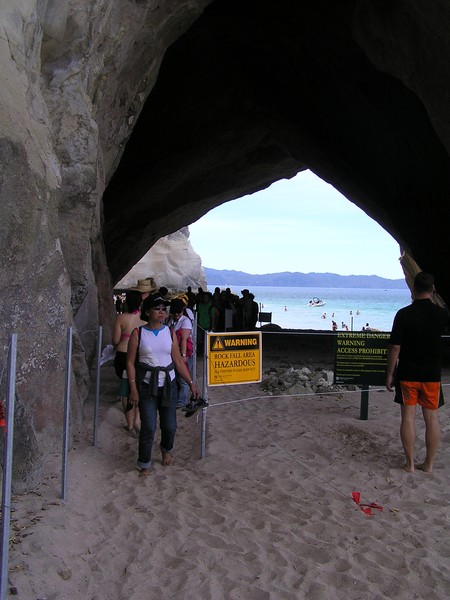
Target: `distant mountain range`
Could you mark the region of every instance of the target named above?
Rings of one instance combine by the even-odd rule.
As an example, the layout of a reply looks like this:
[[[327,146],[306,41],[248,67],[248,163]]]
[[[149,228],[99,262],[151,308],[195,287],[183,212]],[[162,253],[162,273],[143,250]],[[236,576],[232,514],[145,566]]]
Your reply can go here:
[[[404,279],[398,279],[392,280],[373,275],[352,275],[346,276],[330,273],[312,273],[286,272],[256,275],[233,270],[218,270],[204,267],[207,282],[209,286],[216,285],[221,287],[228,286],[247,286],[300,287],[323,288],[357,288],[380,289],[401,289],[408,288]]]

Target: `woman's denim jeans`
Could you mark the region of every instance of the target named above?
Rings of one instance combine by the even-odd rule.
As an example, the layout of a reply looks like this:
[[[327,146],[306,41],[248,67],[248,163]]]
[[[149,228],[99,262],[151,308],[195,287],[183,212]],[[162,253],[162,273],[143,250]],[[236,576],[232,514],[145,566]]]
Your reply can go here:
[[[139,396],[139,409],[141,424],[139,439],[139,452],[137,464],[138,468],[145,469],[150,468],[151,464],[151,455],[153,442],[157,426],[157,416],[159,412],[159,416],[161,435],[160,448],[165,452],[169,453],[172,451],[177,427],[176,413],[177,395],[177,386],[175,378],[171,386],[171,393],[170,406],[165,407],[161,405],[161,400],[160,393],[158,397],[150,395],[148,385],[144,383],[142,384]],[[159,388],[159,393],[163,389]]]
[[[188,399],[190,392],[190,388],[188,383],[177,373],[176,378],[178,386],[178,396],[177,407],[184,407],[188,403]],[[193,356],[187,357],[187,366],[192,377],[193,361]]]

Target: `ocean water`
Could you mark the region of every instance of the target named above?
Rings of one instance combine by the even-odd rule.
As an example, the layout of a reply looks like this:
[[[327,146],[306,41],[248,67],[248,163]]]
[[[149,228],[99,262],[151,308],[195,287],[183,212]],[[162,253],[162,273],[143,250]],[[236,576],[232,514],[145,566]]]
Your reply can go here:
[[[378,289],[340,288],[273,287],[265,286],[247,286],[255,296],[255,300],[260,306],[260,310],[264,312],[272,312],[272,323],[276,324],[283,328],[320,330],[332,330],[332,319],[337,323],[338,331],[343,331],[342,323],[346,324],[349,331],[360,331],[368,323],[369,327],[383,331],[390,331],[395,314],[399,308],[410,304],[411,298],[409,289],[396,289],[392,290]],[[321,307],[312,307],[307,304],[314,297],[319,297],[325,304]],[[215,285],[207,285],[210,291],[214,291]],[[232,290],[239,295],[240,291]]]

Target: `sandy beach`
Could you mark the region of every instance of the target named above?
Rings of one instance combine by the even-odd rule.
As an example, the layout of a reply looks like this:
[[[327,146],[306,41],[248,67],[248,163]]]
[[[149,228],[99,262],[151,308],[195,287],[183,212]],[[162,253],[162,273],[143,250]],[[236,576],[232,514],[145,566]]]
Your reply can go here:
[[[92,446],[92,398],[86,407],[85,428],[76,435],[69,454],[67,499],[61,501],[60,455],[48,457],[46,478],[34,491],[13,497],[9,585],[10,595],[25,600],[192,600],[245,600],[414,599],[442,600],[450,596],[450,403],[440,409],[442,440],[433,474],[406,473],[398,431],[399,411],[388,391],[370,391],[368,421],[359,420],[360,394],[355,392],[300,396],[267,397],[260,384],[210,388],[207,413],[206,456],[200,460],[201,418],[179,416],[173,466],[162,467],[156,440],[151,476],[139,479],[136,464],[137,437],[123,430],[124,420],[117,397],[118,382],[111,365],[102,367],[101,400],[97,448]],[[264,356],[264,370],[274,366],[330,367],[328,354],[294,345],[270,349]],[[362,504],[377,504],[367,516],[352,498],[352,492],[359,492]],[[418,417],[418,461],[424,454],[422,418]],[[444,383],[450,383],[448,371],[444,372]]]

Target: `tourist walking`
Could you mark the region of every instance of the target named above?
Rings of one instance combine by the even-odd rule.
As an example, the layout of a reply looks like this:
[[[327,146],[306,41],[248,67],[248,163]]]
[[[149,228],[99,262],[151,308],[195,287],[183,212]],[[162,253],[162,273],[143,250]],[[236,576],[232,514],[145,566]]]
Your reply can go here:
[[[177,424],[176,415],[177,393],[175,370],[187,381],[194,399],[201,396],[181,356],[176,336],[164,322],[169,301],[157,294],[152,294],[144,300],[140,317],[147,323],[134,330],[129,342],[127,357],[127,371],[131,388],[130,399],[133,404],[139,407],[141,426],[139,437],[137,465],[140,471],[140,477],[148,475],[151,465],[152,447],[157,425],[158,413],[161,434],[160,445],[163,466],[172,464],[172,454]]]

